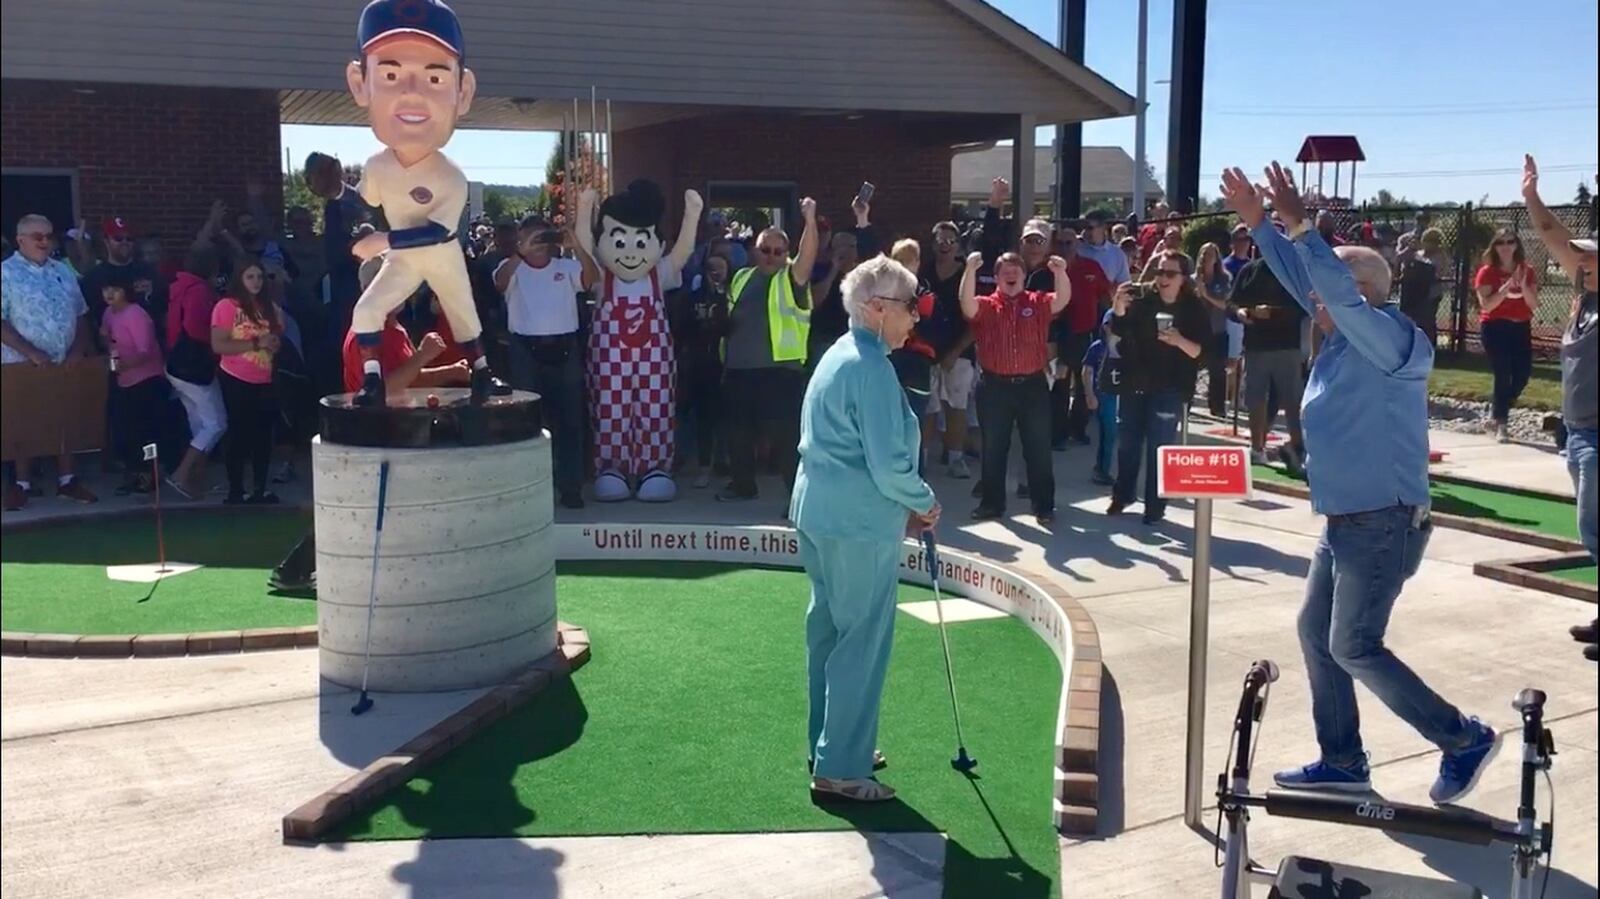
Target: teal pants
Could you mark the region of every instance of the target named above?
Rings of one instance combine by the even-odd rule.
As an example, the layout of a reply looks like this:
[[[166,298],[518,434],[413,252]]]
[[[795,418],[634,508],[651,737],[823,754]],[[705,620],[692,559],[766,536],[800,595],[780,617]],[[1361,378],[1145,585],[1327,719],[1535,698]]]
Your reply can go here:
[[[808,737],[817,776],[833,779],[868,778],[873,773],[873,753],[877,741],[878,715],[893,633],[901,544],[806,535],[799,533],[801,559],[813,586],[806,621],[809,708]]]

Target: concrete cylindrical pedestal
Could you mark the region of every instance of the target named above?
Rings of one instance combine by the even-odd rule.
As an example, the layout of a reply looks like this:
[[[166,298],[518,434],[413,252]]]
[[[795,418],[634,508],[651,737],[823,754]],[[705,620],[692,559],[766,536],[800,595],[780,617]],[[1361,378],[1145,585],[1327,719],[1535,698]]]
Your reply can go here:
[[[361,686],[373,554],[380,461],[390,461],[372,630],[369,688],[378,691],[443,691],[502,682],[557,647],[550,441],[542,437],[492,445],[407,448],[353,446],[315,441],[313,445],[320,667],[322,676],[343,686]]]

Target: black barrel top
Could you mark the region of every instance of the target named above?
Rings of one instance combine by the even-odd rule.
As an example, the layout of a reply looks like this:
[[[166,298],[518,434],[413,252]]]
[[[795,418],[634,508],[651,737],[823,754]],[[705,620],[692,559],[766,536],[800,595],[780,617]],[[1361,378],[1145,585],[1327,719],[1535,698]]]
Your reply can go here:
[[[506,396],[491,397],[481,405],[471,403],[469,391],[464,388],[416,388],[390,393],[385,407],[353,406],[351,393],[329,395],[320,401],[321,438],[325,443],[355,446],[414,448],[487,445],[518,442],[540,436],[543,427],[540,395],[520,390]]]

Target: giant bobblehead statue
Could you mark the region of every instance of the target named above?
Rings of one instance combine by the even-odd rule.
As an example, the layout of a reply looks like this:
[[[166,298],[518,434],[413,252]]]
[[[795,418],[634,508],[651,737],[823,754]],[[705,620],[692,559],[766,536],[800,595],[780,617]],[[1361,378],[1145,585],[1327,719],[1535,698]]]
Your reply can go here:
[[[666,203],[656,183],[638,179],[600,204],[596,222],[596,194],[591,188],[580,193],[576,236],[583,250],[605,269],[604,282],[592,322],[589,360],[590,390],[595,436],[596,473],[595,498],[610,503],[634,496],[646,502],[668,502],[675,498],[676,487],[671,474],[674,452],[674,389],[675,359],[662,292],[680,286],[683,266],[691,255],[703,202],[696,191],[686,190],[684,218],[671,252],[663,257],[664,244],[659,227]]]
[[[358,190],[365,203],[382,208],[390,230],[370,234],[354,243],[351,251],[363,261],[382,255],[381,269],[354,306],[351,325],[364,360],[364,378],[354,401],[357,405],[383,405],[385,387],[376,356],[386,316],[426,282],[439,299],[452,331],[472,365],[471,400],[482,403],[490,394],[506,395],[511,389],[490,372],[479,344],[482,327],[475,308],[464,257],[455,235],[469,195],[465,175],[440,151],[452,135],[457,117],[468,112],[476,87],[474,74],[465,67],[463,35],[456,15],[442,0],[373,0],[363,9],[358,26],[358,58],[347,64],[347,84],[356,104],[368,110],[372,131],[387,149],[368,159]]]

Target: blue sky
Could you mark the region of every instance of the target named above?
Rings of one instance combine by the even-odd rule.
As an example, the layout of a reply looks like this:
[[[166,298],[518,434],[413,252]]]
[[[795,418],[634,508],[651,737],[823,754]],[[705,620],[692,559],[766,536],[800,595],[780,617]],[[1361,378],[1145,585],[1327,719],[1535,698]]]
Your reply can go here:
[[[1418,201],[1512,201],[1517,195],[1522,152],[1533,152],[1543,166],[1546,198],[1569,201],[1580,179],[1593,183],[1600,132],[1596,83],[1600,78],[1596,42],[1600,19],[1596,4],[1579,0],[1454,0],[1450,3],[1349,0],[1336,4],[1288,3],[1271,0],[1211,0],[1208,35],[1201,189],[1214,194],[1215,173],[1228,163],[1255,171],[1272,159],[1291,160],[1307,134],[1356,134],[1368,157],[1357,182],[1361,199],[1383,188]],[[521,184],[538,182],[554,137],[539,133],[461,131],[449,151],[475,181]],[[1085,63],[1123,89],[1134,94],[1136,7],[1134,0],[1089,0]],[[1150,0],[1148,149],[1159,178],[1164,181],[1168,91],[1171,51],[1171,0]],[[295,165],[313,148],[360,160],[377,148],[366,129],[284,126],[283,143]],[[1053,43],[1058,28],[1056,0],[989,0],[992,4]],[[1084,143],[1133,147],[1134,123],[1131,118],[1086,124]]]

